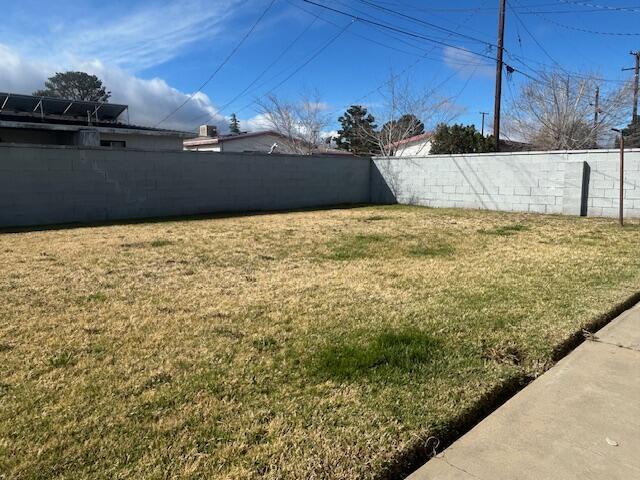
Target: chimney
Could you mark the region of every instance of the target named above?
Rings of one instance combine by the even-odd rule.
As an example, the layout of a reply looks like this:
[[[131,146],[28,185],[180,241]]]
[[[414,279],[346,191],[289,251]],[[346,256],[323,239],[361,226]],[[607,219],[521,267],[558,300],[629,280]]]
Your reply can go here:
[[[210,137],[214,138],[218,136],[217,131],[217,127],[214,125],[201,125],[199,128],[199,136],[202,137]]]

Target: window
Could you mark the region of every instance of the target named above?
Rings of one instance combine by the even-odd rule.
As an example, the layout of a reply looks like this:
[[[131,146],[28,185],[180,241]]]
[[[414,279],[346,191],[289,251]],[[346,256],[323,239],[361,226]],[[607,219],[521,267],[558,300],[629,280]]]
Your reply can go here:
[[[126,148],[126,141],[108,140],[101,140],[100,144],[102,147],[117,148]]]

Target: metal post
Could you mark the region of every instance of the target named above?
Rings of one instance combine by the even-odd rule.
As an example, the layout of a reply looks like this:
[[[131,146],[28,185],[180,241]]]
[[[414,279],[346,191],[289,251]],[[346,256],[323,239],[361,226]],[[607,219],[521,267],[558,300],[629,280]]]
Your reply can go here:
[[[600,90],[597,86],[595,91],[595,95],[594,126],[593,134],[594,138],[594,148],[597,148],[598,138],[598,132],[599,112],[600,114],[599,105],[599,96]]]
[[[632,122],[635,122],[637,120],[638,112],[638,93],[639,89],[640,67],[640,54],[639,50],[634,52],[629,52],[635,57],[634,76],[633,104]]]
[[[620,194],[619,207],[619,221],[621,226],[625,225],[624,224],[624,132],[620,130],[620,189],[619,196]]]
[[[495,95],[494,106],[494,124],[493,129],[495,140],[495,149],[497,153],[500,149],[500,121],[501,99],[502,81],[503,63],[505,12],[506,0],[500,0],[498,31],[498,41],[497,46],[496,69]]]
[[[619,222],[621,226],[624,226],[624,130],[620,129],[612,128],[612,131],[619,133],[620,153],[620,163],[619,167],[620,171],[619,200]]]
[[[486,112],[478,112],[480,113],[482,117],[481,130],[481,135],[484,137],[485,118],[485,116],[489,114]]]

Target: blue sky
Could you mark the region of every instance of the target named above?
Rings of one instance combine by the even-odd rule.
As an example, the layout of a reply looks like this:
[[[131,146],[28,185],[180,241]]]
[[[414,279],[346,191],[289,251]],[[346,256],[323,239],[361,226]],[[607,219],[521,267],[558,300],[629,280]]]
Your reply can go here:
[[[259,113],[253,101],[266,93],[301,65],[347,25],[352,24],[318,56],[274,91],[283,98],[295,98],[302,90],[318,89],[334,119],[351,103],[358,101],[374,110],[381,97],[376,90],[393,72],[409,80],[416,90],[430,89],[439,84],[438,95],[449,98],[461,112],[457,121],[480,124],[480,111],[493,111],[494,68],[490,60],[467,51],[494,56],[498,0],[466,0],[454,2],[439,0],[313,0],[324,5],[438,41],[447,46],[376,27],[298,0],[276,0],[264,18],[233,57],[194,99],[163,125],[190,130],[203,118],[224,124],[227,115],[236,111],[245,128],[259,128]],[[40,86],[46,76],[58,70],[81,69],[100,75],[113,93],[113,100],[131,104],[131,116],[139,123],[152,124],[171,112],[202,84],[234,47],[272,0],[189,0],[177,1],[143,0],[82,1],[0,0],[4,21],[0,23],[0,90],[27,93]],[[604,89],[616,86],[615,80],[629,79],[631,72],[621,72],[621,68],[633,65],[629,50],[640,49],[640,9],[628,0],[511,0],[508,4],[505,46],[507,50],[506,62],[529,75],[557,61],[565,70],[602,75]],[[242,91],[300,34],[299,40],[249,92],[220,113],[218,109]],[[505,100],[527,78],[516,71],[505,84]],[[425,21],[455,32],[433,29]],[[413,20],[384,9],[419,19]]]

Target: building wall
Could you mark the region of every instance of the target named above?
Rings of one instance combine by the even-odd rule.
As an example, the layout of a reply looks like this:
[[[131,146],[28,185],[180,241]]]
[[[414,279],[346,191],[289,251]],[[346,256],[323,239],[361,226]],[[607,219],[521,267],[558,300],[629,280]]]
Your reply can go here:
[[[185,148],[185,150],[189,151],[210,152],[220,152],[221,148],[220,144],[215,144],[213,145],[202,145]]]
[[[428,155],[431,149],[431,141],[423,141],[409,144],[399,147],[394,156],[398,157],[415,156],[421,156]]]
[[[126,141],[126,148],[153,150],[168,150],[181,151],[183,148],[183,139],[177,136],[161,135],[147,135],[125,134],[115,134],[100,133],[100,140],[105,140]]]
[[[47,130],[19,128],[0,128],[0,143],[28,144],[39,145],[80,145],[78,137],[81,132],[86,133],[96,132],[96,128],[86,127],[80,131],[66,130]],[[99,130],[97,144],[102,140],[126,141],[126,148],[130,148],[154,150],[170,150],[181,151],[183,139],[176,135],[170,135],[163,133],[152,135],[116,133],[106,133]]]
[[[274,135],[260,135],[249,137],[236,139],[231,141],[223,141],[222,146],[222,152],[263,152],[268,153],[275,142],[279,145],[274,152],[275,153],[293,154],[294,152],[284,143],[282,138]]]
[[[53,131],[29,129],[4,128],[0,127],[0,143],[36,144],[43,145],[74,145],[74,132],[70,131]]]
[[[373,202],[413,204],[435,207],[453,207],[542,213],[603,216],[614,216],[618,214],[619,180],[619,152],[615,150],[596,150],[598,151],[542,152],[461,155],[441,155],[395,158],[378,158],[373,160],[371,193]],[[640,218],[640,150],[626,151],[625,178],[625,215]]]
[[[251,154],[120,150],[97,148],[0,145],[0,227],[79,222],[96,222],[109,220],[244,211],[262,211],[363,203],[369,203],[370,160],[366,158]]]

